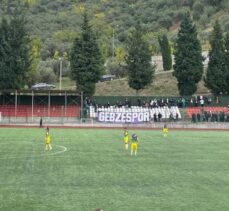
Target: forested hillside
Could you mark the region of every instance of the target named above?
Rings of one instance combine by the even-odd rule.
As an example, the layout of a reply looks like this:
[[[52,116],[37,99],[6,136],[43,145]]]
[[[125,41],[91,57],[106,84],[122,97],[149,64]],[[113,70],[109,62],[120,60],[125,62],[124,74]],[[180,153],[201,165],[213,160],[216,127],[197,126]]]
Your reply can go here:
[[[186,11],[190,10],[199,32],[199,36],[203,45],[207,45],[209,33],[215,20],[218,19],[222,27],[224,32],[229,31],[229,0],[54,0],[21,0],[25,8],[27,16],[27,27],[32,38],[36,40],[36,44],[41,48],[41,52],[40,56],[42,60],[55,57],[55,52],[63,56],[64,52],[69,52],[70,47],[74,39],[79,34],[81,20],[83,11],[87,9],[91,19],[91,22],[100,40],[101,47],[105,56],[110,56],[112,53],[112,40],[114,32],[115,47],[122,46],[126,39],[129,32],[136,21],[140,21],[147,33],[147,38],[151,43],[153,48],[157,53],[158,49],[157,36],[167,31],[169,32],[170,41],[173,41],[176,36],[180,21]],[[0,9],[1,17],[11,13],[15,6],[17,0],[1,0]]]
[[[208,80],[208,87],[214,93],[215,81],[219,82],[217,93],[229,93],[229,88],[220,86],[223,79],[227,85],[229,80],[228,60],[229,33],[225,33],[229,31],[229,0],[223,0],[54,0],[1,0],[0,9],[0,56],[1,76],[0,85],[2,89],[29,88],[36,83],[53,83],[60,82],[57,88],[62,89],[62,77],[74,79],[77,90],[93,94],[95,90],[95,85],[99,80],[102,74],[113,74],[119,78],[127,77],[129,86],[137,91],[145,89],[148,85],[157,82],[153,80],[156,66],[152,64],[152,56],[162,52],[163,61],[166,61],[165,55],[166,49],[161,39],[163,37],[167,44],[167,57],[172,61],[171,52],[175,55],[174,75],[178,81],[178,86],[180,94],[195,94],[197,83],[205,76],[202,64],[204,58],[201,56],[202,50],[210,50],[209,58],[212,70],[212,74],[207,74]],[[216,79],[216,70],[221,71],[221,79]],[[217,50],[221,49],[222,58],[220,61]],[[171,62],[170,67],[163,69],[168,71],[173,67]],[[214,49],[214,43],[218,43],[218,47]],[[190,93],[181,92],[189,89]],[[188,89],[184,85],[190,84]],[[191,82],[190,78],[196,79]]]

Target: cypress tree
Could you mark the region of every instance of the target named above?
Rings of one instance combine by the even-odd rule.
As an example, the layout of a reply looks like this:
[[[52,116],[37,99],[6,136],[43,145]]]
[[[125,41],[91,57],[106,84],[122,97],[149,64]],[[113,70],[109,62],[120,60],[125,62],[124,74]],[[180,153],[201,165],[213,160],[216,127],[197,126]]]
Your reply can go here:
[[[151,54],[152,56],[149,46],[149,44],[144,40],[143,35],[142,29],[140,25],[137,25],[133,31],[128,39],[127,44],[127,50],[128,54],[126,58],[128,77],[128,83],[130,87],[134,89],[138,92],[139,90],[144,89],[147,85],[151,84],[152,79],[153,79],[155,68],[156,67],[152,66],[151,59]]]
[[[9,24],[5,18],[3,18],[0,27],[0,89],[8,89],[12,87],[13,85],[14,84],[10,84],[14,81],[13,77],[13,73],[12,73],[10,68],[9,57],[11,49],[11,47],[9,44]]]
[[[26,77],[27,73],[30,69],[31,63],[29,53],[29,40],[25,26],[26,22],[25,17],[22,12],[16,9],[15,12],[8,22],[4,17],[1,23],[0,30],[0,41],[1,45],[0,54],[0,72],[1,70],[0,79],[0,89],[18,89],[23,88],[26,84],[27,79]]]
[[[18,11],[18,14],[14,16],[12,20],[11,21],[11,32],[12,34],[10,43],[12,47],[13,52],[12,53],[12,58],[11,64],[13,68],[13,72],[16,74],[15,87],[16,88],[23,88],[27,83],[27,73],[30,71],[31,67],[30,51],[29,47],[30,45],[30,41],[29,37],[25,28],[26,22],[24,15],[20,15],[20,11]]]
[[[187,13],[184,17],[181,23],[179,32],[178,33],[178,37],[176,43],[174,57],[175,55],[174,75],[178,81],[178,88],[180,95],[191,95],[196,92],[197,88],[197,83],[201,80],[203,72],[203,60],[201,46],[197,36],[196,28],[193,24],[189,13]]]
[[[218,21],[216,21],[214,27],[210,42],[211,46],[211,49],[209,53],[209,60],[207,72],[205,80],[206,86],[210,89],[213,94],[217,96],[218,95],[225,92],[225,82],[224,59],[224,42],[222,32],[220,25]]]
[[[86,11],[83,16],[83,23],[81,27],[81,35],[75,39],[72,50],[70,55],[71,69],[71,75],[76,84],[79,91],[83,91],[85,96],[92,96],[95,91],[95,85],[99,80],[101,76],[103,69],[103,61],[102,57],[95,35],[92,30],[92,28],[89,23],[88,17]]]
[[[158,39],[161,50],[163,63],[163,68],[166,72],[166,70],[171,70],[172,68],[172,63],[171,48],[169,44],[169,43],[168,39],[166,35],[163,35],[162,37]]]

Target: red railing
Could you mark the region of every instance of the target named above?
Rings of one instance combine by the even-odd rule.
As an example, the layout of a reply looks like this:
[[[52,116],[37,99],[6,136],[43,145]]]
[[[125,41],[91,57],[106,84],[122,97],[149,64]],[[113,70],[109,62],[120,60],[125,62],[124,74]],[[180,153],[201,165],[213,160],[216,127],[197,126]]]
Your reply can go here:
[[[186,108],[186,112],[189,118],[193,117],[192,116],[192,114],[195,114],[203,112],[201,111],[206,112],[213,112],[211,113],[225,112],[223,113],[229,112],[229,109],[227,107],[207,106],[202,107],[204,108],[198,107],[194,107]]]
[[[0,105],[0,111],[2,116],[15,117],[33,117],[31,116],[38,117],[79,117],[80,115],[80,107],[76,105],[69,105],[65,107],[60,105],[51,105],[50,107],[43,105],[34,105],[33,109],[31,105],[16,105],[18,106],[12,105]]]

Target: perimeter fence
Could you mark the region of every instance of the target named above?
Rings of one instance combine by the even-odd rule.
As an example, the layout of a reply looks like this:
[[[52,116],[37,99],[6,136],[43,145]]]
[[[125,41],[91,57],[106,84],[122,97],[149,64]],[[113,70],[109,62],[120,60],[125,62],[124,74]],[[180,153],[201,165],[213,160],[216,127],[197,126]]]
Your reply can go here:
[[[165,96],[96,96],[89,98],[83,96],[83,93],[78,93],[75,91],[60,91],[56,90],[52,91],[10,90],[0,91],[0,124],[28,124],[39,125],[42,117],[43,124],[77,125],[75,124],[102,125],[132,125],[136,126],[141,124],[152,127],[166,123],[173,125],[196,123],[224,123],[229,122],[228,104],[229,100],[229,96],[218,96],[217,98],[211,95],[199,95],[189,97]],[[103,115],[117,117],[118,114],[124,121],[99,121],[99,114]],[[141,122],[135,121],[129,121],[130,115],[132,119],[142,112],[146,117],[149,111],[149,118]],[[179,113],[170,112],[171,107],[179,109]],[[95,113],[91,114],[93,107]]]

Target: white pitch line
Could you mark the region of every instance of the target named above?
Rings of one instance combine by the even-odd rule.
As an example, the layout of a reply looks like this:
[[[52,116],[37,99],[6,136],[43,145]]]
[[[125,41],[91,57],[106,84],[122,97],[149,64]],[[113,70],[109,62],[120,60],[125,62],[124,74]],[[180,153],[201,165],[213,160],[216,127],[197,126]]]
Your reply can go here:
[[[52,145],[55,146],[59,147],[63,149],[64,150],[56,152],[49,154],[45,155],[41,155],[38,157],[49,156],[56,155],[57,154],[61,154],[67,151],[68,150],[67,147],[59,145]]]
[[[65,152],[68,150],[67,147],[60,145],[54,145],[52,146],[56,146],[63,149],[60,151],[55,152],[48,154],[44,154],[32,156],[35,157],[42,157],[51,156],[64,153]],[[13,156],[9,156],[11,157],[7,157],[3,158],[5,157],[0,157],[0,160],[9,159],[23,159],[27,157],[23,157],[17,156],[19,157]],[[0,143],[0,145],[6,144],[10,144],[8,143]],[[25,143],[29,143],[33,144],[31,142],[27,142],[23,141]],[[36,145],[38,145],[37,143]]]

